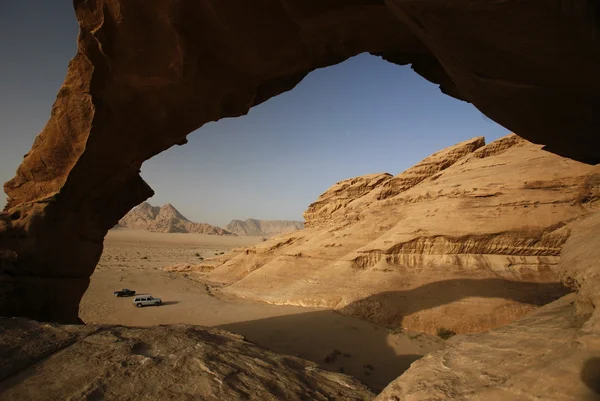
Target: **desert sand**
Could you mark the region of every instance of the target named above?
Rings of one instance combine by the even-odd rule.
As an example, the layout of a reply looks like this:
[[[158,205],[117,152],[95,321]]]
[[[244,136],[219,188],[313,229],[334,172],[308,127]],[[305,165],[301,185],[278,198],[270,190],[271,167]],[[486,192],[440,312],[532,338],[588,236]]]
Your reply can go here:
[[[201,256],[207,260],[222,252],[229,253],[232,248],[252,245],[262,241],[256,237],[219,236],[198,234],[167,234],[125,229],[110,230],[106,239],[104,252],[80,306],[80,316],[88,324],[113,324],[129,326],[152,326],[170,324],[184,324],[214,327],[240,334],[250,341],[274,351],[310,360],[328,370],[347,373],[359,379],[372,390],[378,392],[408,368],[410,364],[425,354],[442,347],[444,343],[441,339],[425,334],[400,331],[321,308],[307,308],[296,306],[278,306],[221,293],[218,286],[198,280],[197,276],[163,271],[163,267],[179,263],[196,263]],[[135,308],[131,298],[116,298],[112,292],[123,287],[162,298],[164,304],[159,307]]]

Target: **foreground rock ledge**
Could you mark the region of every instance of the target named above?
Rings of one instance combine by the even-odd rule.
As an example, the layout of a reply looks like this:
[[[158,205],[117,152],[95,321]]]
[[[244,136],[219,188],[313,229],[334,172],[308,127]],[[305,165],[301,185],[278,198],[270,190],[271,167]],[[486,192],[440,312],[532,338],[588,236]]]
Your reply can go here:
[[[40,323],[24,319],[0,319],[0,398],[14,400],[94,400],[107,399],[130,400],[187,400],[194,399],[222,401],[249,400],[273,401],[294,400],[341,400],[356,401],[371,400],[376,396],[356,380],[348,376],[319,369],[313,363],[294,357],[277,354],[245,341],[242,337],[225,331],[184,325],[141,328],[110,326],[63,326]]]
[[[57,96],[50,119],[5,190],[10,199],[0,219],[0,315],[70,322],[77,321],[77,305],[101,254],[103,237],[129,209],[154,194],[138,173],[144,161],[172,146],[186,144],[186,135],[210,121],[242,115],[252,107],[293,88],[311,71],[338,63],[366,51],[399,65],[411,64],[416,73],[439,85],[443,93],[471,102],[487,116],[533,142],[545,144],[550,151],[589,163],[600,162],[600,73],[597,2],[593,0],[516,1],[418,0],[339,0],[308,2],[301,0],[228,1],[142,0],[75,0],[74,4],[80,27],[77,54],[70,63],[66,78]]]
[[[485,400],[522,401],[536,400],[593,401],[600,399],[600,337],[582,330],[583,321],[576,311],[576,298],[574,294],[562,298],[540,309],[533,314],[513,324],[485,334],[460,335],[452,338],[446,348],[428,355],[412,364],[411,368],[386,388],[375,400],[382,401]]]

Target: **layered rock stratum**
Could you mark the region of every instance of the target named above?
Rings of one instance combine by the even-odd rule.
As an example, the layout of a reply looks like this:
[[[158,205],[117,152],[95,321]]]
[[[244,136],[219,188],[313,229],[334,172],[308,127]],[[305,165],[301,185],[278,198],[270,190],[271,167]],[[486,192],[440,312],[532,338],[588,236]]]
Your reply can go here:
[[[361,401],[372,400],[375,396],[364,385],[349,376],[320,369],[313,363],[299,358],[277,354],[246,341],[240,336],[221,330],[181,325],[146,328],[89,325],[83,326],[63,326],[39,323],[31,320],[0,318],[0,398],[13,401],[38,400],[187,400],[193,399],[221,401],[250,400],[278,401],[283,400],[338,400]]]
[[[199,233],[213,235],[230,235],[230,232],[219,227],[203,223],[192,222],[185,217],[171,204],[167,204],[160,207],[151,205],[147,202],[143,202],[129,212],[119,221],[118,226],[127,228],[151,231],[151,232],[172,233]]]
[[[268,220],[248,219],[244,221],[240,220],[233,220],[224,228],[228,231],[237,235],[259,236],[270,237],[275,235],[299,230],[304,228],[304,223],[300,221],[278,220]]]
[[[474,138],[436,153],[399,175],[374,174],[341,181],[321,196],[305,213],[307,229],[278,236],[253,247],[236,251],[198,267],[208,279],[225,285],[224,292],[271,303],[326,307],[376,322],[434,334],[443,328],[460,333],[486,331],[509,323],[571,291],[561,283],[557,268],[562,248],[571,232],[568,224],[596,210],[600,193],[600,167],[590,166],[554,155],[512,133],[487,145],[482,138]]]

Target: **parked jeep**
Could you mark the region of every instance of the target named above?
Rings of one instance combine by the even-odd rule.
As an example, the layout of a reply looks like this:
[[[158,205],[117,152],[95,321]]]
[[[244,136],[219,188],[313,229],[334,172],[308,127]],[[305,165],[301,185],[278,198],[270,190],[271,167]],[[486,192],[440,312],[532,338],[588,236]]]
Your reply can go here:
[[[139,295],[134,298],[133,303],[135,306],[139,308],[143,306],[148,306],[152,305],[157,306],[161,304],[162,300],[159,298],[155,298],[151,295]]]
[[[114,291],[114,295],[117,297],[127,297],[135,295],[136,292],[132,290],[126,288],[118,291]]]

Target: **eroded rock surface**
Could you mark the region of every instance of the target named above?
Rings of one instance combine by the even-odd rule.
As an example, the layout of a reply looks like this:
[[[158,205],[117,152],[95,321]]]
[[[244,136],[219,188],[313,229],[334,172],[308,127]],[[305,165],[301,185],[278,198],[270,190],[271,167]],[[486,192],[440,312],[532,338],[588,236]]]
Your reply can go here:
[[[171,204],[167,204],[161,207],[153,206],[146,202],[144,202],[133,209],[119,221],[119,226],[134,229],[147,230],[147,231],[167,233],[199,233],[213,235],[230,235],[230,232],[219,227],[203,223],[192,222],[185,217]]]
[[[600,399],[600,312],[598,305],[600,266],[600,213],[595,213],[568,225],[572,233],[563,248],[559,269],[565,283],[578,290],[578,294],[572,294],[541,308],[532,314],[508,326],[483,334],[461,335],[452,338],[446,348],[435,352],[414,363],[411,368],[391,384],[377,397],[376,401],[491,400],[525,401],[533,399],[571,401],[595,401]]]
[[[14,400],[92,400],[107,399],[130,400],[255,400],[259,401],[306,400],[371,400],[375,397],[365,386],[349,376],[322,370],[313,363],[294,357],[277,354],[243,340],[241,336],[221,330],[182,325],[141,328],[114,326],[62,326],[43,324],[23,319],[0,319],[0,398]]]
[[[424,180],[450,167],[460,159],[485,145],[485,138],[478,137],[460,143],[435,153],[405,171],[394,177],[389,174],[374,174],[357,177],[339,182],[320,196],[318,200],[310,205],[304,215],[307,227],[319,226],[328,221],[345,219],[352,210],[363,210],[372,203],[376,201],[392,197],[417,185]],[[516,135],[509,138],[516,141],[520,140]]]
[[[572,294],[541,308],[531,315],[505,327],[483,334],[459,335],[449,340],[446,348],[428,355],[412,364],[408,370],[377,396],[376,401],[498,400],[523,401],[535,399],[559,401],[595,401],[600,399],[600,346],[598,335],[590,336],[581,335],[581,323],[575,316],[575,295]]]
[[[78,1],[73,2],[80,27],[78,48],[52,110],[51,116],[12,180],[4,185],[9,200],[0,220],[0,314],[7,316],[23,315],[44,320],[77,321],[77,304],[99,259],[105,234],[133,207],[154,194],[138,173],[143,162],[164,150],[186,142],[186,135],[208,122],[247,113],[250,108],[294,87],[312,70],[336,64],[364,51],[400,65],[410,65],[419,74],[440,86],[441,92],[473,103],[487,116],[534,142],[546,144],[551,151],[589,163],[599,162],[600,67],[597,4],[594,0],[531,2],[502,1],[490,2],[419,0],[337,0],[318,2],[267,0],[263,2],[162,0],[150,2],[114,0]]]
[[[388,174],[367,175],[336,184],[308,209],[306,219],[311,228],[277,237],[250,248],[238,250],[199,267],[211,280],[226,284],[225,292],[272,303],[331,307],[346,313],[383,324],[400,325],[408,329],[436,334],[441,327],[459,332],[478,332],[507,324],[570,291],[561,284],[557,268],[562,248],[570,233],[569,223],[596,210],[600,192],[600,168],[572,161],[544,151],[539,147],[512,134],[486,145],[480,137],[467,141],[435,154],[395,178]]]
[[[560,269],[561,276],[564,283],[580,294],[577,303],[577,313],[583,316],[589,317],[584,327],[586,332],[600,334],[600,278],[600,213],[596,213],[585,218],[575,222],[571,226],[573,233],[565,245],[561,256]]]
[[[304,214],[305,222],[305,226],[308,228],[320,225],[330,220],[333,214],[341,210],[345,210],[348,204],[372,192],[374,188],[379,187],[383,184],[389,182],[393,177],[387,173],[380,173],[378,174],[371,174],[344,180],[337,183],[318,198],[316,202],[312,203]]]

